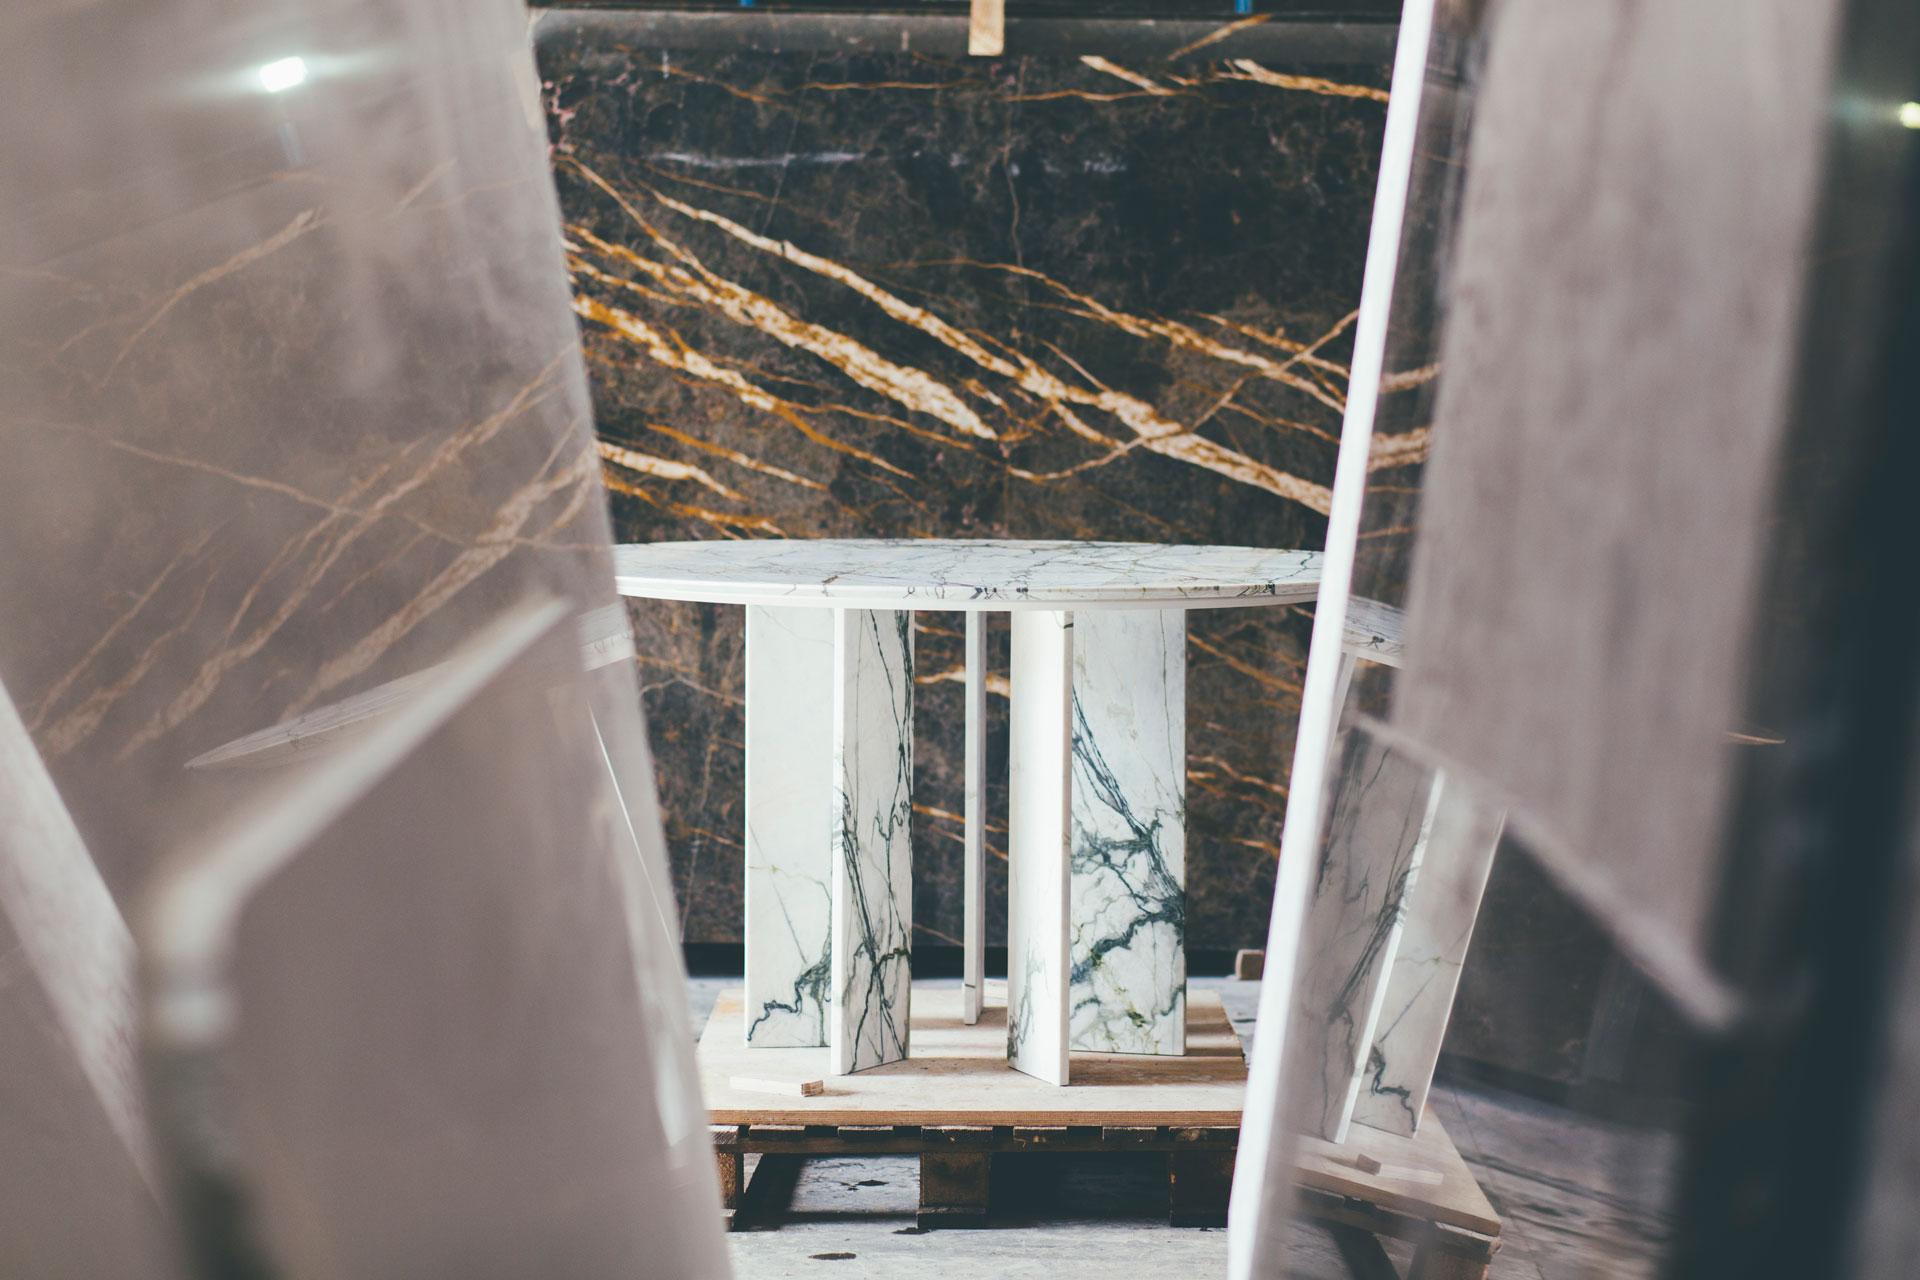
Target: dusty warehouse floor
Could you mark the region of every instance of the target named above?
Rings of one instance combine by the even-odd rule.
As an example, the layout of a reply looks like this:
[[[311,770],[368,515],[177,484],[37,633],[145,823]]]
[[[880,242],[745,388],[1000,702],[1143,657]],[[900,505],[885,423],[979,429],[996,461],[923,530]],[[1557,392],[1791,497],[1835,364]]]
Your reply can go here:
[[[1167,1227],[1163,1167],[1155,1157],[1030,1157],[1024,1175],[1011,1180],[996,1169],[994,1227],[979,1231],[920,1232],[915,1225],[918,1169],[915,1156],[880,1156],[808,1160],[785,1211],[757,1228],[728,1237],[738,1280],[815,1277],[825,1280],[913,1280],[967,1276],[1046,1280],[1139,1275],[1194,1280],[1225,1274],[1225,1231]],[[1604,1122],[1521,1097],[1482,1088],[1435,1085],[1432,1102],[1505,1223],[1502,1248],[1491,1271],[1493,1280],[1550,1280],[1653,1276],[1668,1226],[1662,1216],[1676,1144],[1668,1134]],[[1338,1234],[1314,1222],[1296,1225],[1295,1275],[1313,1280],[1386,1280],[1403,1274],[1410,1252],[1394,1243],[1381,1254],[1368,1237]],[[1244,1040],[1251,1035],[1259,983],[1194,978],[1192,986],[1217,989]],[[690,1003],[696,1029],[703,1027],[716,994],[740,979],[698,976],[691,982]]]

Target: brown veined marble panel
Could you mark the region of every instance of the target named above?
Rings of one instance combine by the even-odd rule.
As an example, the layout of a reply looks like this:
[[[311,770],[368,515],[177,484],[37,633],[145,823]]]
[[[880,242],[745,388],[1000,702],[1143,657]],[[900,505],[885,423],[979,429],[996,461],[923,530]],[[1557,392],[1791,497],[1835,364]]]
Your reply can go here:
[[[971,60],[917,54],[745,53],[650,46],[644,13],[630,29],[541,27],[540,56],[554,162],[617,537],[1010,536],[1303,546],[1321,545],[1384,108],[1385,67],[1298,67],[1246,57],[1121,62],[1092,53]],[[1308,619],[1295,610],[1197,612],[1190,617],[1190,936],[1198,947],[1251,946],[1264,933]],[[736,940],[740,922],[741,619],[733,609],[635,604],[645,694],[689,941]],[[957,618],[919,615],[916,940],[946,944],[960,937],[961,645]],[[1004,928],[1005,686],[990,693],[989,942]],[[991,627],[993,669],[1005,677],[1005,623]]]

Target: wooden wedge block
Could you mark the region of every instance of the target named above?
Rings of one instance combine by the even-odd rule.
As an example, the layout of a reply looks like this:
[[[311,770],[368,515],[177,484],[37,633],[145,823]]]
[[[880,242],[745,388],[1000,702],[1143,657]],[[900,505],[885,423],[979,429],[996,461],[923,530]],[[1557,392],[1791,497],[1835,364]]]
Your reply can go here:
[[[735,1075],[728,1078],[730,1087],[744,1091],[795,1097],[809,1097],[821,1095],[825,1090],[822,1079],[807,1079],[803,1080],[760,1078]]]

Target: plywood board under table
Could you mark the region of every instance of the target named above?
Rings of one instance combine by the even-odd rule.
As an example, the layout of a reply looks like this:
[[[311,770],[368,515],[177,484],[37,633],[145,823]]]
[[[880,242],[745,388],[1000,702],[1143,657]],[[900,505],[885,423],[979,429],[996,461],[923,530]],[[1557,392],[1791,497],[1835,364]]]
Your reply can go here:
[[[743,1000],[737,988],[720,993],[699,1044],[700,1076],[713,1123],[721,1126],[836,1127],[906,1126],[1198,1128],[1239,1125],[1247,1071],[1241,1044],[1215,991],[1190,989],[1185,1056],[1073,1053],[1071,1085],[1054,1087],[1007,1066],[1005,996],[994,983],[978,1023],[969,1026],[962,1018],[962,991],[955,985],[916,985],[912,998],[911,1054],[906,1060],[844,1076],[827,1075],[824,1048],[748,1048],[743,1041]],[[1430,1111],[1412,1139],[1354,1124],[1343,1145],[1306,1137],[1298,1140],[1295,1174],[1302,1186],[1470,1232],[1497,1237],[1501,1223],[1437,1117]],[[815,1097],[777,1097],[731,1087],[733,1075],[766,1080],[823,1078],[825,1088]]]

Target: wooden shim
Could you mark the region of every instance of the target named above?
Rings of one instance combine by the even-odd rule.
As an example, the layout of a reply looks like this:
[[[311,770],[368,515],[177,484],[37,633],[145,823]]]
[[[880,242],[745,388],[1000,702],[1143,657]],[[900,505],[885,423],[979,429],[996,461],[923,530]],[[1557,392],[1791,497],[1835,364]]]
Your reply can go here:
[[[971,0],[968,46],[968,54],[975,56],[998,56],[1004,53],[1004,27],[1005,21],[1004,0]]]
[[[824,1082],[818,1078],[801,1080],[762,1078],[735,1075],[728,1078],[730,1087],[741,1091],[764,1093],[782,1096],[799,1097],[820,1096],[824,1091]]]

